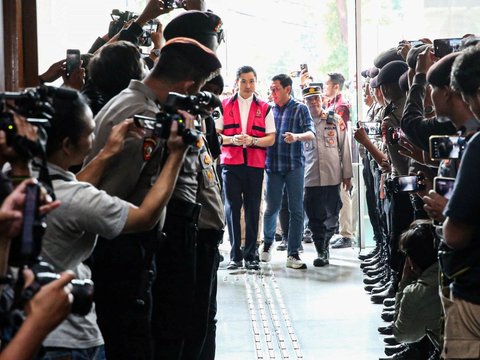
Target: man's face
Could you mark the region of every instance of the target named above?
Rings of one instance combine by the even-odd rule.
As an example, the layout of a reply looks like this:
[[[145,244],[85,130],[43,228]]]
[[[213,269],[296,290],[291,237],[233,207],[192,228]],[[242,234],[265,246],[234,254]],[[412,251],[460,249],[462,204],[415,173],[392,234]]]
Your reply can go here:
[[[313,118],[319,117],[322,113],[322,100],[320,96],[318,95],[314,95],[305,98],[305,102]]]
[[[446,95],[445,97],[446,91],[450,91],[445,87],[443,87],[431,86],[431,97],[436,113],[437,117],[444,117],[449,116],[448,110],[449,106],[445,103]]]
[[[328,98],[332,98],[337,95],[337,94],[339,90],[339,86],[338,84],[334,84],[330,78],[328,78],[328,79],[325,83],[325,85],[324,96]]]
[[[281,106],[282,106],[287,103],[290,97],[290,86],[282,87],[282,86],[279,80],[277,80],[271,83],[270,89],[272,94],[272,98],[276,105]]]
[[[477,91],[474,95],[467,95],[463,93],[462,94],[462,98],[465,103],[467,103],[470,109],[477,119],[480,120],[480,94],[478,90]]]
[[[372,95],[371,94],[370,87],[368,82],[365,82],[362,87],[363,93],[363,100],[365,104],[365,105],[370,106],[372,105],[373,101]]]
[[[245,99],[249,98],[254,92],[256,88],[256,78],[253,72],[250,72],[246,73],[242,73],[237,81],[237,85],[239,93],[240,96]]]

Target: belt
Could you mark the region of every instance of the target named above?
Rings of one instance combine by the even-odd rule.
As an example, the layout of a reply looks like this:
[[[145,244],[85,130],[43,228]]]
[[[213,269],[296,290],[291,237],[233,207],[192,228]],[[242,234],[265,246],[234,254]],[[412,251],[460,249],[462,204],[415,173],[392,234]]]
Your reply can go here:
[[[185,218],[193,221],[196,223],[198,220],[202,204],[198,203],[190,202],[185,200],[179,199],[171,199],[167,206],[167,216],[173,216]]]

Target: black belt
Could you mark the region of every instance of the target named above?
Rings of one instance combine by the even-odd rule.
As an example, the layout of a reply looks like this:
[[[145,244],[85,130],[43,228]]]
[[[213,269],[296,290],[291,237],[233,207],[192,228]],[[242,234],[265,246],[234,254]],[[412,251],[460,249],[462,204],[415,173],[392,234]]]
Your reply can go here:
[[[167,206],[167,216],[174,216],[186,218],[192,220],[196,223],[198,219],[200,213],[201,207],[201,203],[195,203],[180,199],[171,199]]]

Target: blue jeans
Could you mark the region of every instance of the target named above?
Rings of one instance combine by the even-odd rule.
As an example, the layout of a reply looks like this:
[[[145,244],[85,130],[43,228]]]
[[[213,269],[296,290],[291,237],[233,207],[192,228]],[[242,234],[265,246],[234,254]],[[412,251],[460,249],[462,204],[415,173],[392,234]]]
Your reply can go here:
[[[74,349],[55,347],[47,347],[45,354],[40,360],[58,360],[62,359],[81,360],[106,360],[103,344],[101,346],[83,349]]]
[[[289,219],[288,246],[287,252],[288,256],[298,254],[298,250],[301,244],[303,229],[303,203],[304,181],[304,166],[298,168],[285,173],[271,172],[267,172],[266,181],[266,210],[264,214],[264,240],[265,244],[272,244],[274,239],[277,219],[281,206],[283,188],[286,188],[288,199],[288,207],[290,215]]]

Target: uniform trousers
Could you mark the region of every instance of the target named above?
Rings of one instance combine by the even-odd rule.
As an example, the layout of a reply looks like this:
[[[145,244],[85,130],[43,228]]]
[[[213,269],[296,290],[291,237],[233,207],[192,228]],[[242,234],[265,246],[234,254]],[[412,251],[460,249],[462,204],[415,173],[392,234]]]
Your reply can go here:
[[[340,208],[342,207],[342,204],[340,196],[340,185],[329,186],[305,187],[304,204],[306,213],[309,220],[309,227],[312,233],[312,237],[315,244],[318,247],[317,250],[325,250],[328,245],[328,242],[335,232],[338,221]]]

